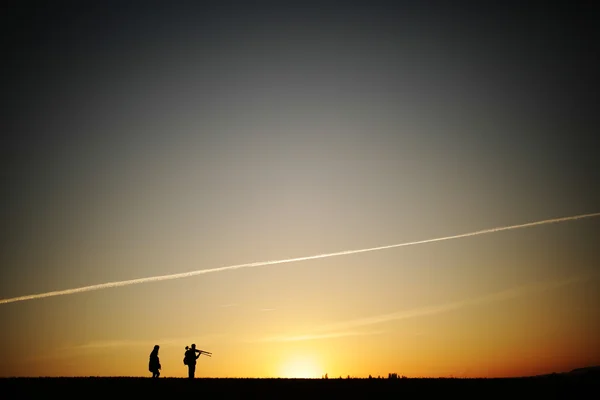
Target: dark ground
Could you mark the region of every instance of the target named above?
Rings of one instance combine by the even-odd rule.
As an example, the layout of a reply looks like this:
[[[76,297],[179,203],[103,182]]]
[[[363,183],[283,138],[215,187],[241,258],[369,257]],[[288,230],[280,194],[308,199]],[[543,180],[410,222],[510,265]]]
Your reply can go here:
[[[41,398],[55,395],[82,398],[91,397],[95,398],[113,396],[120,398],[159,398],[164,399],[190,397],[227,399],[232,398],[277,398],[281,399],[298,398],[437,398],[483,398],[578,399],[600,398],[600,379],[598,375],[580,376],[569,376],[558,375],[553,376],[522,378],[483,379],[411,379],[327,379],[214,379],[198,378],[192,381],[182,378],[160,378],[156,381],[149,378],[0,378],[0,398],[4,399],[21,398]]]

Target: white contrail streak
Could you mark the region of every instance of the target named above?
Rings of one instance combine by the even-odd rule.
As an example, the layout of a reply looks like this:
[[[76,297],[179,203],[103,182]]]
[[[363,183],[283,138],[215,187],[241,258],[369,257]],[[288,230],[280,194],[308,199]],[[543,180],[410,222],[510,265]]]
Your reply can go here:
[[[150,277],[114,282],[99,284],[77,288],[16,297],[0,300],[0,304],[4,304],[21,301],[37,299],[54,296],[65,295],[130,285],[167,280],[185,278],[204,274],[244,268],[249,268],[270,265],[310,260],[382,250],[394,248],[462,238],[503,231],[569,221],[600,216],[600,212],[567,217],[557,218],[517,225],[493,228],[462,234],[437,238],[403,243],[363,249],[342,251],[338,252],[280,260],[264,261],[199,270],[175,274]]]

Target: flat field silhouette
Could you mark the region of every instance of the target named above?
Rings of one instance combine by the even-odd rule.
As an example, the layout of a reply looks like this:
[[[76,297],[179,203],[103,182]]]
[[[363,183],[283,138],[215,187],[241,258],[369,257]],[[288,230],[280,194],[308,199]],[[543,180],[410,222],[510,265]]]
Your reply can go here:
[[[117,396],[127,396],[131,398],[175,398],[179,397],[224,398],[300,398],[304,399],[327,398],[434,398],[438,399],[451,398],[523,398],[557,399],[596,398],[600,393],[600,380],[598,374],[576,375],[557,374],[537,377],[477,379],[465,378],[345,379],[305,379],[199,378],[192,380],[185,378],[157,378],[114,377],[4,378],[0,379],[0,397],[4,399],[21,398],[41,398],[53,395],[78,397]]]

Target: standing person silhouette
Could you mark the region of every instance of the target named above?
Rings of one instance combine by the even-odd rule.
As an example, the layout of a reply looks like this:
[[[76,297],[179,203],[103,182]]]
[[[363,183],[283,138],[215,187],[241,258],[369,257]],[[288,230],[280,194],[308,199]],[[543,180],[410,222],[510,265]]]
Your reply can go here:
[[[161,367],[158,355],[159,347],[159,345],[155,345],[154,348],[150,354],[149,359],[149,371],[153,373],[153,378],[158,378],[160,375],[159,369],[160,371]]]
[[[211,354],[206,352],[196,349],[196,345],[192,344],[190,348],[186,346],[186,350],[184,358],[184,362],[188,367],[188,378],[193,379],[195,376],[196,361],[202,353]]]

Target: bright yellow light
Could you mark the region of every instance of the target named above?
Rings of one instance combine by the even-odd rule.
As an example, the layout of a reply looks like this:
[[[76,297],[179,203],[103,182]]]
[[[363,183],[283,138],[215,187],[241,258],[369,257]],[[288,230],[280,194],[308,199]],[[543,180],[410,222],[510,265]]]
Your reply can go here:
[[[308,357],[296,357],[291,359],[282,365],[280,375],[283,378],[320,378],[322,373],[314,361],[314,360]]]

